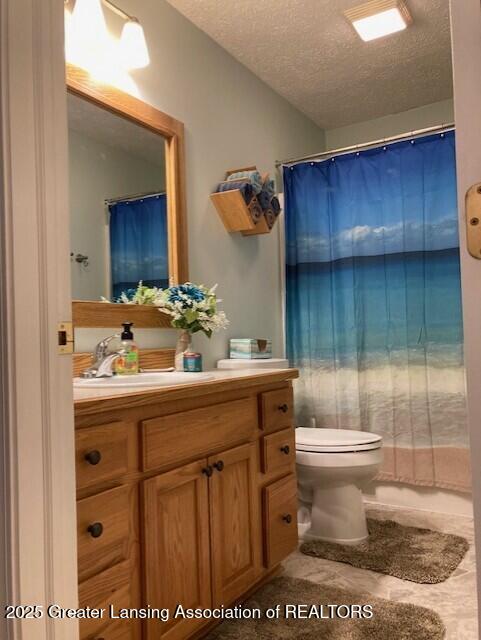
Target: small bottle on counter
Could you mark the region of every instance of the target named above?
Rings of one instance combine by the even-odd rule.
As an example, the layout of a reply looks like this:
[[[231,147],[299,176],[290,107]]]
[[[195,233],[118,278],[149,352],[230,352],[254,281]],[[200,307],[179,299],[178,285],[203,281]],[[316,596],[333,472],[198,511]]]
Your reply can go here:
[[[123,325],[123,330],[121,334],[121,346],[118,359],[116,360],[115,369],[117,375],[134,375],[139,373],[139,350],[134,340],[134,336],[131,328],[134,324],[126,321]]]
[[[202,356],[200,353],[190,352],[185,352],[183,360],[184,370],[186,372],[202,372]]]

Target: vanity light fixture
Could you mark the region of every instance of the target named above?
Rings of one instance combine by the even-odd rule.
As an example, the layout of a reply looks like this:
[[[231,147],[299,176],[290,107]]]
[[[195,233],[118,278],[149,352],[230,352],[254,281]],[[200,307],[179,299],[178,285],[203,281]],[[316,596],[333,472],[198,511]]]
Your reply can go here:
[[[352,24],[354,28],[363,41],[369,41],[404,30],[412,23],[412,18],[406,5],[404,0],[370,0],[370,1],[347,10],[343,12],[346,17]]]
[[[109,38],[103,10],[101,4],[101,0],[76,0],[71,16],[68,20],[68,27],[69,31],[66,35],[71,39],[71,44],[74,55],[78,55],[81,47],[90,56],[94,57],[107,48],[109,43]],[[66,5],[64,10],[68,12]],[[67,13],[64,14],[68,18]]]
[[[84,62],[88,58],[92,56],[93,67],[96,60],[112,51],[113,40],[108,32],[103,11],[102,4],[111,10],[125,21],[120,39],[116,44],[116,55],[120,56],[125,69],[136,69],[146,67],[151,63],[143,28],[137,18],[127,13],[115,4],[109,0],[76,0],[72,14],[68,8],[69,0],[65,0],[65,27],[67,60],[76,63],[80,60],[84,63],[79,66],[90,68],[92,65]]]
[[[150,64],[150,58],[143,28],[139,21],[136,17],[130,15],[109,0],[102,0],[103,4],[126,21],[121,34],[120,43],[120,49],[123,60],[128,68],[133,69],[144,68]]]

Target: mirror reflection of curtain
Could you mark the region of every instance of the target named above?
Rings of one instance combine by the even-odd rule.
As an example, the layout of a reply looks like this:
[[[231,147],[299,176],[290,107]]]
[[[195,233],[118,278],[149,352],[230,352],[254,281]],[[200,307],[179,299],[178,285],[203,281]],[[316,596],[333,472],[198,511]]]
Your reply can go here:
[[[316,162],[300,163],[284,169],[287,254],[287,346],[290,363],[300,369],[301,377],[296,386],[297,422],[308,426],[313,416],[318,427],[349,428],[378,432],[384,439],[384,466],[380,478],[455,489],[470,490],[469,451],[466,419],[454,132],[445,132]]]
[[[167,201],[165,193],[130,201],[126,200],[109,205],[110,217],[110,242],[112,285],[112,294],[114,300],[118,299],[122,292],[136,288],[140,280],[146,285],[164,288],[168,286],[168,252],[167,229]]]

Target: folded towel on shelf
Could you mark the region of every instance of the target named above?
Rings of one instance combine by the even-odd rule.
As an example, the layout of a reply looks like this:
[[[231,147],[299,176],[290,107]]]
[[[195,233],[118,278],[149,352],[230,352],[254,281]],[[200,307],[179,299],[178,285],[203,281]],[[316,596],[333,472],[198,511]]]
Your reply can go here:
[[[270,207],[274,212],[276,216],[279,215],[279,214],[281,210],[281,206],[279,200],[277,196],[274,196],[270,201]]]
[[[264,214],[268,228],[272,229],[275,223],[277,216],[274,211],[270,208],[268,208],[268,209],[264,211]]]
[[[259,221],[263,213],[262,209],[256,197],[254,197],[248,206],[253,222],[256,223]]]
[[[275,196],[276,192],[275,186],[275,182],[273,178],[268,177],[264,182],[262,186],[262,191],[266,191],[269,196],[269,198],[273,198]]]
[[[261,192],[263,183],[261,174],[256,170],[250,171],[244,171],[233,173],[228,176],[228,181],[244,179],[249,179],[252,186],[256,195]]]
[[[263,189],[258,195],[257,193],[257,198],[262,209],[265,210],[269,208],[270,207],[271,197],[268,193],[268,192]]]
[[[254,191],[253,187],[251,183],[247,178],[242,180],[233,180],[225,181],[219,184],[216,191],[221,192],[232,190],[238,190],[241,192],[246,204],[249,204],[254,196]]]

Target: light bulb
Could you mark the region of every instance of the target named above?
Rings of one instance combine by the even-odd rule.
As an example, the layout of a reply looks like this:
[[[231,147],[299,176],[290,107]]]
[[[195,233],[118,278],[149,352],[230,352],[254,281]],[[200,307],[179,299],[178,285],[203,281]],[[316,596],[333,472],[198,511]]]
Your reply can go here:
[[[111,49],[111,40],[109,36],[100,0],[77,0],[70,20],[69,33],[68,60],[88,70],[99,63]]]
[[[135,18],[125,23],[122,33],[120,43],[120,50],[124,64],[127,68],[136,69],[146,67],[151,63],[143,29],[141,25]]]

